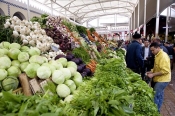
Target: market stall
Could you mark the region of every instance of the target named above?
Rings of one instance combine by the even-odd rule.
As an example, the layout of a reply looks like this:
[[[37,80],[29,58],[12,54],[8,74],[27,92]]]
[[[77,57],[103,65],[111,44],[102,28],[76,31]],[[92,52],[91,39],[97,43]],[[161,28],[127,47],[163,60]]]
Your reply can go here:
[[[97,33],[94,28],[88,29],[82,26],[76,25],[65,18],[60,16],[54,17],[44,14],[39,17],[33,17],[31,21],[21,20],[17,17],[9,17],[1,16],[0,45],[0,92],[1,90],[0,99],[0,115],[5,116],[5,115],[22,116],[45,116],[49,115],[56,116],[131,116],[143,116],[147,115],[152,116],[159,116],[156,106],[153,101],[154,91],[143,81],[139,75],[126,68],[125,57],[126,51],[115,44],[114,43],[115,50],[111,48],[112,44]]]

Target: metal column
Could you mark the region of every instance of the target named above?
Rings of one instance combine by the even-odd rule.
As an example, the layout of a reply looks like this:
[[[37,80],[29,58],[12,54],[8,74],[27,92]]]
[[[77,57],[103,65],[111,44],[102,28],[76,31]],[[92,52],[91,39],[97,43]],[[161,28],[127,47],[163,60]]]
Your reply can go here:
[[[27,0],[27,10],[28,22],[30,19],[30,13],[29,4],[29,0]]]
[[[156,24],[155,37],[157,38],[158,37],[159,29],[159,10],[160,4],[160,0],[157,0],[157,5],[156,18]]]
[[[147,0],[144,0],[144,35],[143,35],[146,39],[146,5],[147,7],[146,3],[147,5]]]
[[[129,35],[128,36],[130,40],[130,36],[131,24],[131,18],[128,17],[128,33]]]
[[[135,27],[135,8],[134,10],[134,17],[133,21],[134,19],[133,29],[134,31]]]
[[[168,7],[167,10],[166,23],[166,33],[165,42],[167,42],[168,38],[168,32],[169,26],[168,28],[169,17],[170,13],[169,15],[170,7]]]
[[[138,1],[138,18],[137,27],[139,28],[139,15],[140,11],[139,13],[140,9],[140,6]],[[139,29],[139,30],[140,30],[141,29]]]
[[[99,18],[97,18],[97,27],[99,27]]]
[[[53,1],[51,0],[51,14],[53,17]]]
[[[132,15],[130,19],[132,20],[130,20],[131,22],[130,26],[131,25],[130,31],[133,30],[132,18]]]
[[[114,21],[115,27],[116,29],[116,13],[114,16]]]
[[[86,23],[86,27],[88,27],[88,20]]]

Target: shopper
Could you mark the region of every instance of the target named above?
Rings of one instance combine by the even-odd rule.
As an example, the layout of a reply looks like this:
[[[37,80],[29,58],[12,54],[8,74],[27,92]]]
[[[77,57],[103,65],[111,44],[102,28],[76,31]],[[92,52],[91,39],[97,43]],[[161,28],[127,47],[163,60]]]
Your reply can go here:
[[[128,45],[127,49],[126,58],[126,63],[128,68],[129,68],[136,73],[141,74],[141,69],[142,69],[144,64],[143,61],[142,52],[141,39],[141,35],[136,32],[135,33],[133,36],[133,40],[132,43]]]
[[[164,96],[164,90],[165,88],[171,80],[171,75],[170,60],[169,56],[161,49],[158,43],[155,42],[151,44],[150,47],[151,52],[155,55],[155,60],[153,69],[149,72],[147,72],[147,76],[150,78],[152,78],[154,91],[155,91],[154,101],[158,108],[159,113],[160,111],[160,109],[163,102]]]
[[[147,39],[142,40],[145,42],[143,42],[144,44],[143,48],[142,46],[142,50],[144,61],[144,66],[142,70],[141,77],[142,75],[142,80],[147,81],[145,82],[149,83],[150,79],[145,77],[145,73],[148,71],[150,71],[152,67],[151,66],[151,62],[149,58],[151,57],[151,52],[149,46],[150,43],[149,42]]]
[[[153,41],[153,42],[157,42],[159,45],[161,49],[164,49],[162,50],[168,54],[169,54],[169,53],[167,49],[163,44],[161,40],[159,38],[155,38]]]
[[[169,53],[170,61],[171,67],[171,71],[173,68],[173,61],[174,53],[173,46],[171,46],[169,42],[165,42],[165,44],[164,44],[167,49]]]

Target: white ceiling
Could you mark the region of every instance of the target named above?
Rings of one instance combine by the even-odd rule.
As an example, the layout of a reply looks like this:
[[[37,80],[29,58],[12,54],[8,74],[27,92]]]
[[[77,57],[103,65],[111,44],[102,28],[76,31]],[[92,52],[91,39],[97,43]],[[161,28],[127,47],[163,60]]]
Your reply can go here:
[[[90,21],[99,17],[106,16],[115,15],[113,14],[121,15],[126,17],[130,17],[132,13],[138,2],[138,0],[52,0],[53,11],[54,15],[57,14],[61,14],[69,18],[75,19],[77,21],[81,23],[83,23],[87,21]],[[32,5],[39,8],[40,9],[46,10],[51,9],[51,0],[28,0],[30,1],[30,5]],[[17,0],[19,1],[23,1],[27,3],[27,0]],[[33,5],[37,3],[39,3],[39,5]],[[42,7],[45,6],[46,8]]]

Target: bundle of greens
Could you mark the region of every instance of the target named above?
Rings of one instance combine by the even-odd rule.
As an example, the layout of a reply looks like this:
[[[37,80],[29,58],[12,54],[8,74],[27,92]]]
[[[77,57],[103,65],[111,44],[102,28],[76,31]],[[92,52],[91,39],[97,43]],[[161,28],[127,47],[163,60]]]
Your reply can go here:
[[[0,115],[3,116],[8,116],[6,115],[13,116],[41,116],[43,115],[48,116],[46,115],[58,116],[59,112],[59,108],[58,105],[60,98],[59,100],[58,96],[51,96],[53,97],[46,95],[46,94],[50,94],[47,92],[45,95],[42,95],[37,94],[29,97],[30,96],[25,96],[21,94],[16,95],[10,92],[2,92],[2,97],[0,99]]]
[[[11,28],[6,28],[5,29],[4,24],[6,24],[6,20],[10,17],[8,16],[1,16],[0,14],[0,43],[4,41],[7,41],[11,43],[20,43],[21,44],[22,43],[19,37],[14,39],[13,34],[13,29]]]

